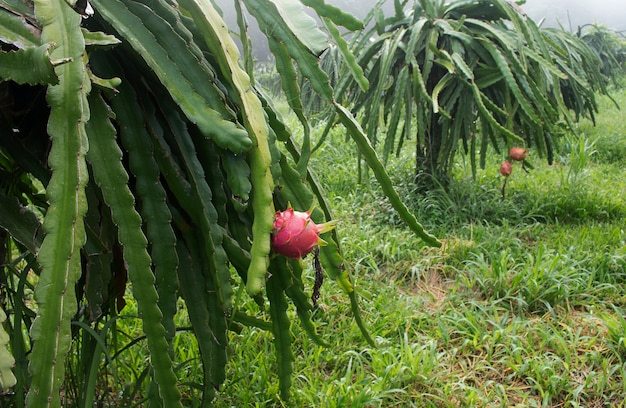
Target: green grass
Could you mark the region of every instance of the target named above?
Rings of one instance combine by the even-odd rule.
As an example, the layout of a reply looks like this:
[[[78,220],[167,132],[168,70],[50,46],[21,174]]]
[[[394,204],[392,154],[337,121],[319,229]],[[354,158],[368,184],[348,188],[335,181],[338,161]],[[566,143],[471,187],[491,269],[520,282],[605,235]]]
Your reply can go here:
[[[296,357],[292,402],[280,401],[273,344],[270,333],[245,327],[231,335],[227,381],[218,392],[215,407],[625,407],[626,393],[626,321],[622,315],[626,304],[626,197],[626,169],[621,163],[626,153],[626,122],[608,99],[602,99],[596,128],[584,120],[579,126],[583,141],[571,137],[563,141],[563,152],[551,166],[539,157],[529,157],[534,169],[527,173],[516,166],[507,184],[505,200],[501,195],[502,180],[497,171],[503,157],[491,152],[486,168],[474,177],[460,158],[448,189],[417,193],[412,182],[413,161],[409,147],[401,157],[390,160],[389,168],[398,190],[419,220],[445,243],[441,249],[426,248],[400,221],[372,178],[359,186],[356,182],[356,154],[339,128],[312,160],[334,209],[346,261],[359,295],[364,321],[379,346],[371,349],[363,339],[351,315],[349,299],[327,278],[314,319],[323,338],[333,346],[324,349],[310,340],[298,324],[295,310],[290,310]],[[138,320],[124,317],[116,322],[118,349],[131,345],[110,358],[113,369],[107,380],[118,391],[107,400],[141,404],[133,390],[147,387],[145,345]],[[186,384],[185,405],[196,406],[200,399],[197,383],[203,379],[196,344],[186,326],[190,326],[181,303],[174,348],[180,381]],[[240,304],[248,313],[264,317],[253,301]],[[306,290],[312,290],[314,276],[312,268],[306,269]],[[615,94],[620,104],[626,107],[626,92]],[[134,315],[134,305],[130,301],[124,314]]]

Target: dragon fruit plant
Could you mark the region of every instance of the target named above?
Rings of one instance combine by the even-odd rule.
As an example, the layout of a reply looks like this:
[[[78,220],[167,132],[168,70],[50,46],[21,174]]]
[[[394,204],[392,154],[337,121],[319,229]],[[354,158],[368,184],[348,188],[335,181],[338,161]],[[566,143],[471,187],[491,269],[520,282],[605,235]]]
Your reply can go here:
[[[105,384],[99,381],[110,377],[110,367],[93,381],[71,373],[98,370],[102,356],[116,354],[116,343],[97,348],[92,334],[124,314],[124,299],[132,296],[137,306],[148,354],[143,363],[150,378],[137,396],[149,405],[182,408],[185,386],[175,371],[182,364],[175,350],[176,317],[179,312],[189,318],[204,376],[197,393],[203,407],[229,392],[217,392],[228,377],[229,343],[241,339],[228,333],[242,325],[270,332],[275,346],[277,387],[282,403],[289,401],[294,359],[290,303],[305,331],[317,345],[326,346],[312,319],[324,274],[333,280],[349,298],[352,315],[368,344],[375,346],[361,319],[358,298],[335,231],[331,232],[313,260],[316,277],[311,296],[302,279],[303,269],[300,259],[323,244],[319,234],[333,229],[330,205],[310,167],[311,151],[307,115],[297,115],[305,137],[297,140],[254,80],[254,63],[243,8],[256,20],[274,54],[282,88],[293,112],[303,112],[302,94],[296,83],[298,73],[337,115],[400,217],[427,245],[442,246],[435,236],[428,234],[402,201],[370,141],[351,111],[336,100],[329,77],[316,58],[340,39],[338,25],[350,31],[362,30],[364,22],[320,1],[282,1],[242,0],[237,8],[238,31],[227,26],[215,0],[40,0],[30,1],[0,0],[2,63],[0,79],[0,249],[0,265],[13,265],[17,249],[30,275],[31,267],[37,278],[32,310],[23,300],[22,281],[0,272],[0,283],[8,304],[21,304],[24,308],[5,308],[8,322],[17,322],[8,346],[0,341],[0,356],[20,352],[12,357],[24,364],[0,357],[0,372],[9,367],[15,375],[0,375],[0,389],[15,382],[11,392],[27,406],[56,406],[82,398],[67,390],[83,390],[82,406],[94,405],[103,386],[118,395],[127,382],[121,377]],[[297,3],[305,3],[324,19],[324,31]],[[253,297],[258,308],[249,316],[238,295]],[[365,87],[368,82],[353,57],[350,70]],[[311,212],[282,211],[290,201],[299,211],[318,204],[311,222]],[[84,367],[79,356],[98,350]],[[237,41],[247,45],[241,54]]]

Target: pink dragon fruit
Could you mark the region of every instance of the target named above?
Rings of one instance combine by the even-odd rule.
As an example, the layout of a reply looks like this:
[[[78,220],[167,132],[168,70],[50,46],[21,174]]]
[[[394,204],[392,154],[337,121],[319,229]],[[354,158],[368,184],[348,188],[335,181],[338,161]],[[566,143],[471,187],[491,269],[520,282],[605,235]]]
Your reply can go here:
[[[313,222],[310,217],[311,211],[303,212],[295,211],[290,207],[284,211],[278,211],[275,215],[274,228],[271,237],[271,244],[274,252],[291,258],[302,258],[313,250],[316,245],[327,245],[319,236],[319,234],[332,230],[335,226],[333,221],[318,225]]]
[[[528,155],[528,151],[525,149],[521,147],[514,147],[510,149],[509,154],[509,155],[512,160],[519,161],[523,161]]]
[[[505,177],[508,177],[512,172],[512,164],[508,161],[504,161],[501,165],[499,172]]]

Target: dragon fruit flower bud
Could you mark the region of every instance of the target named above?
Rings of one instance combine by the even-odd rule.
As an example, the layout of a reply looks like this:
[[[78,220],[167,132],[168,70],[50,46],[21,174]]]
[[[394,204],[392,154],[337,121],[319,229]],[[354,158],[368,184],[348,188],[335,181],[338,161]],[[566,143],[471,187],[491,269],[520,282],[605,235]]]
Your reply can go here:
[[[273,231],[271,237],[271,245],[274,252],[292,258],[302,258],[312,251],[316,245],[326,245],[326,243],[318,236],[323,233],[332,230],[335,226],[333,221],[318,225],[313,222],[310,217],[311,211],[304,212],[294,211],[291,207],[283,211],[276,211]]]

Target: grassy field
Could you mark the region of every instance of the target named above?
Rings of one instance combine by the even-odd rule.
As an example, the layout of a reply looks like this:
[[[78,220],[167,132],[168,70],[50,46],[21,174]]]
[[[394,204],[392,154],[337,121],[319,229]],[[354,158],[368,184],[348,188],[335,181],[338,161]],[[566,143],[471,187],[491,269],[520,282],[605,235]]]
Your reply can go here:
[[[626,395],[626,286],[626,249],[625,245],[626,185],[626,120],[607,98],[602,100],[596,128],[584,120],[579,127],[584,139],[564,138],[562,153],[551,166],[531,154],[532,171],[526,173],[517,165],[507,183],[505,200],[501,195],[502,179],[497,172],[504,155],[491,151],[486,168],[472,178],[469,167],[460,158],[448,191],[413,192],[413,160],[409,145],[404,155],[389,162],[389,168],[398,190],[419,220],[445,244],[439,249],[425,247],[401,223],[372,178],[360,185],[356,182],[356,153],[339,128],[312,160],[333,205],[347,262],[360,297],[364,320],[378,346],[372,349],[362,338],[350,312],[349,300],[331,280],[325,282],[315,320],[322,337],[333,346],[325,349],[314,344],[295,322],[291,329],[296,340],[293,395],[289,405],[279,400],[272,340],[268,332],[247,328],[231,337],[228,377],[215,402],[216,407],[580,407],[624,407]],[[195,346],[182,311],[175,349],[182,364],[177,373],[189,386],[185,402],[191,406],[198,403],[195,384],[202,378]],[[128,398],[144,372],[145,352],[141,340],[115,358],[117,376],[128,379]],[[135,319],[120,319],[117,324],[132,339],[138,338],[139,324]],[[626,92],[615,94],[620,106],[626,106]],[[313,271],[308,270],[308,288],[313,286]],[[242,303],[252,313],[259,313],[253,304]],[[131,301],[126,312],[133,314]]]

